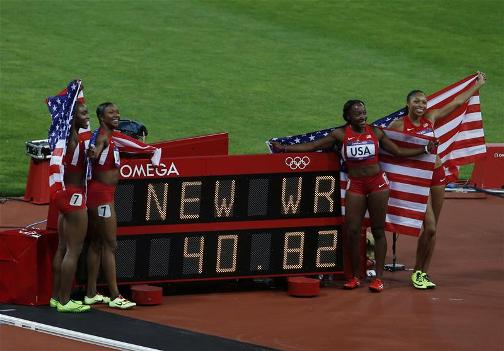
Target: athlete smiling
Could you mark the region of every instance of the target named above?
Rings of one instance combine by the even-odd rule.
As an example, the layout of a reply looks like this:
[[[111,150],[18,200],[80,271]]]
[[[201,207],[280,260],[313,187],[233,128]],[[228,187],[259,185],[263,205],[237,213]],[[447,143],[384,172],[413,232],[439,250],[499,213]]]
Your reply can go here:
[[[359,238],[363,219],[367,209],[369,212],[372,232],[375,240],[376,278],[369,284],[369,289],[374,292],[381,292],[383,288],[382,276],[387,248],[387,244],[384,230],[386,210],[389,194],[388,180],[385,174],[380,168],[378,161],[378,151],[379,147],[396,156],[415,156],[432,150],[435,146],[435,142],[430,142],[427,148],[401,148],[391,141],[381,129],[367,124],[367,113],[365,105],[361,100],[349,100],[343,106],[343,116],[347,125],[335,129],[327,136],[308,143],[285,146],[277,142],[271,142],[274,148],[283,152],[307,152],[330,147],[337,143],[341,148],[341,157],[345,160],[349,179],[347,187],[345,202],[345,230],[351,256],[353,277],[344,284],[344,288],[349,289],[357,288],[361,283],[357,275],[359,264]]]

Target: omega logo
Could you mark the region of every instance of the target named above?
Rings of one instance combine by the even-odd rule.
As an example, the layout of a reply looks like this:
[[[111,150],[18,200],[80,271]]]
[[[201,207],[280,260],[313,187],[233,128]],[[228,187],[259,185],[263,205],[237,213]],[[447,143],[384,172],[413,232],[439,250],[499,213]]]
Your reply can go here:
[[[178,170],[175,164],[172,161],[168,168],[164,163],[160,163],[158,167],[156,167],[151,164],[145,164],[147,165],[140,164],[136,164],[132,165],[126,164],[120,167],[120,173],[123,178],[138,177],[149,177],[160,176],[160,177],[173,175],[174,174],[178,176],[180,175]]]

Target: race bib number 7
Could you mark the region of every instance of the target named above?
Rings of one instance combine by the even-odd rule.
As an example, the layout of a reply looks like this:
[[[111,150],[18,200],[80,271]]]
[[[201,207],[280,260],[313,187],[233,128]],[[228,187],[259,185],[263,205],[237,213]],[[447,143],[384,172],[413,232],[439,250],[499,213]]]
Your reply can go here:
[[[83,201],[83,195],[80,193],[73,193],[71,197],[69,203],[69,205],[77,207],[79,207],[82,205]]]
[[[111,217],[111,212],[110,205],[106,204],[108,205],[102,205],[97,207],[98,215],[100,217],[107,218]]]

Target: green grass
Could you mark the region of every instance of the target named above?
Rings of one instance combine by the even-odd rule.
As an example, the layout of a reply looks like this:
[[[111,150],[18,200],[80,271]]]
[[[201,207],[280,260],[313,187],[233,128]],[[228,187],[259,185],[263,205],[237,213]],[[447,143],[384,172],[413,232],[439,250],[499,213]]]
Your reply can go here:
[[[488,82],[481,92],[487,142],[503,142],[504,124],[499,104],[504,99],[504,7],[502,1],[425,1],[418,3],[400,0],[383,2],[369,1],[242,0],[238,1],[155,0],[61,1],[28,1],[0,0],[0,195],[21,195],[24,191],[29,161],[24,152],[24,141],[45,138],[50,118],[43,100],[63,88],[69,80],[78,77],[84,81],[86,99],[92,111],[102,101],[116,101],[123,116],[139,120],[149,128],[149,142],[223,131],[230,133],[230,152],[236,154],[266,152],[264,141],[272,137],[325,128],[341,123],[341,105],[349,98],[360,98],[366,100],[369,118],[373,120],[402,107],[407,92],[415,88],[433,92],[480,69],[488,74]]]

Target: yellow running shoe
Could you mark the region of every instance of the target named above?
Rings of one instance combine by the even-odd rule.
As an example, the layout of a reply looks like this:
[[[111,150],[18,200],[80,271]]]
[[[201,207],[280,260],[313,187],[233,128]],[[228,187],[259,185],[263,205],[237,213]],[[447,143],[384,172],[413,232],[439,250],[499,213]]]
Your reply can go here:
[[[109,307],[113,308],[122,309],[130,309],[136,306],[136,303],[130,301],[124,298],[120,295],[113,300],[109,302]]]
[[[101,294],[97,293],[94,297],[90,297],[86,296],[84,298],[84,303],[87,305],[92,305],[98,303],[108,304],[110,302],[110,298]]]
[[[427,287],[425,284],[425,282],[422,275],[423,274],[419,269],[412,274],[411,278],[413,285],[416,289],[427,289]]]
[[[75,301],[71,300],[69,300],[67,304],[63,305],[62,304],[58,302],[57,305],[57,310],[58,312],[69,313],[78,313],[90,311],[91,307],[86,305],[80,304]]]
[[[58,302],[59,301],[54,298],[51,298],[49,302],[49,306],[53,308],[57,308]],[[82,301],[74,300],[73,300],[75,303],[80,304],[82,305]]]
[[[424,284],[427,288],[428,289],[432,289],[436,287],[436,284],[430,280],[429,275],[428,277],[427,273],[423,272],[422,274],[422,278],[424,282]]]

